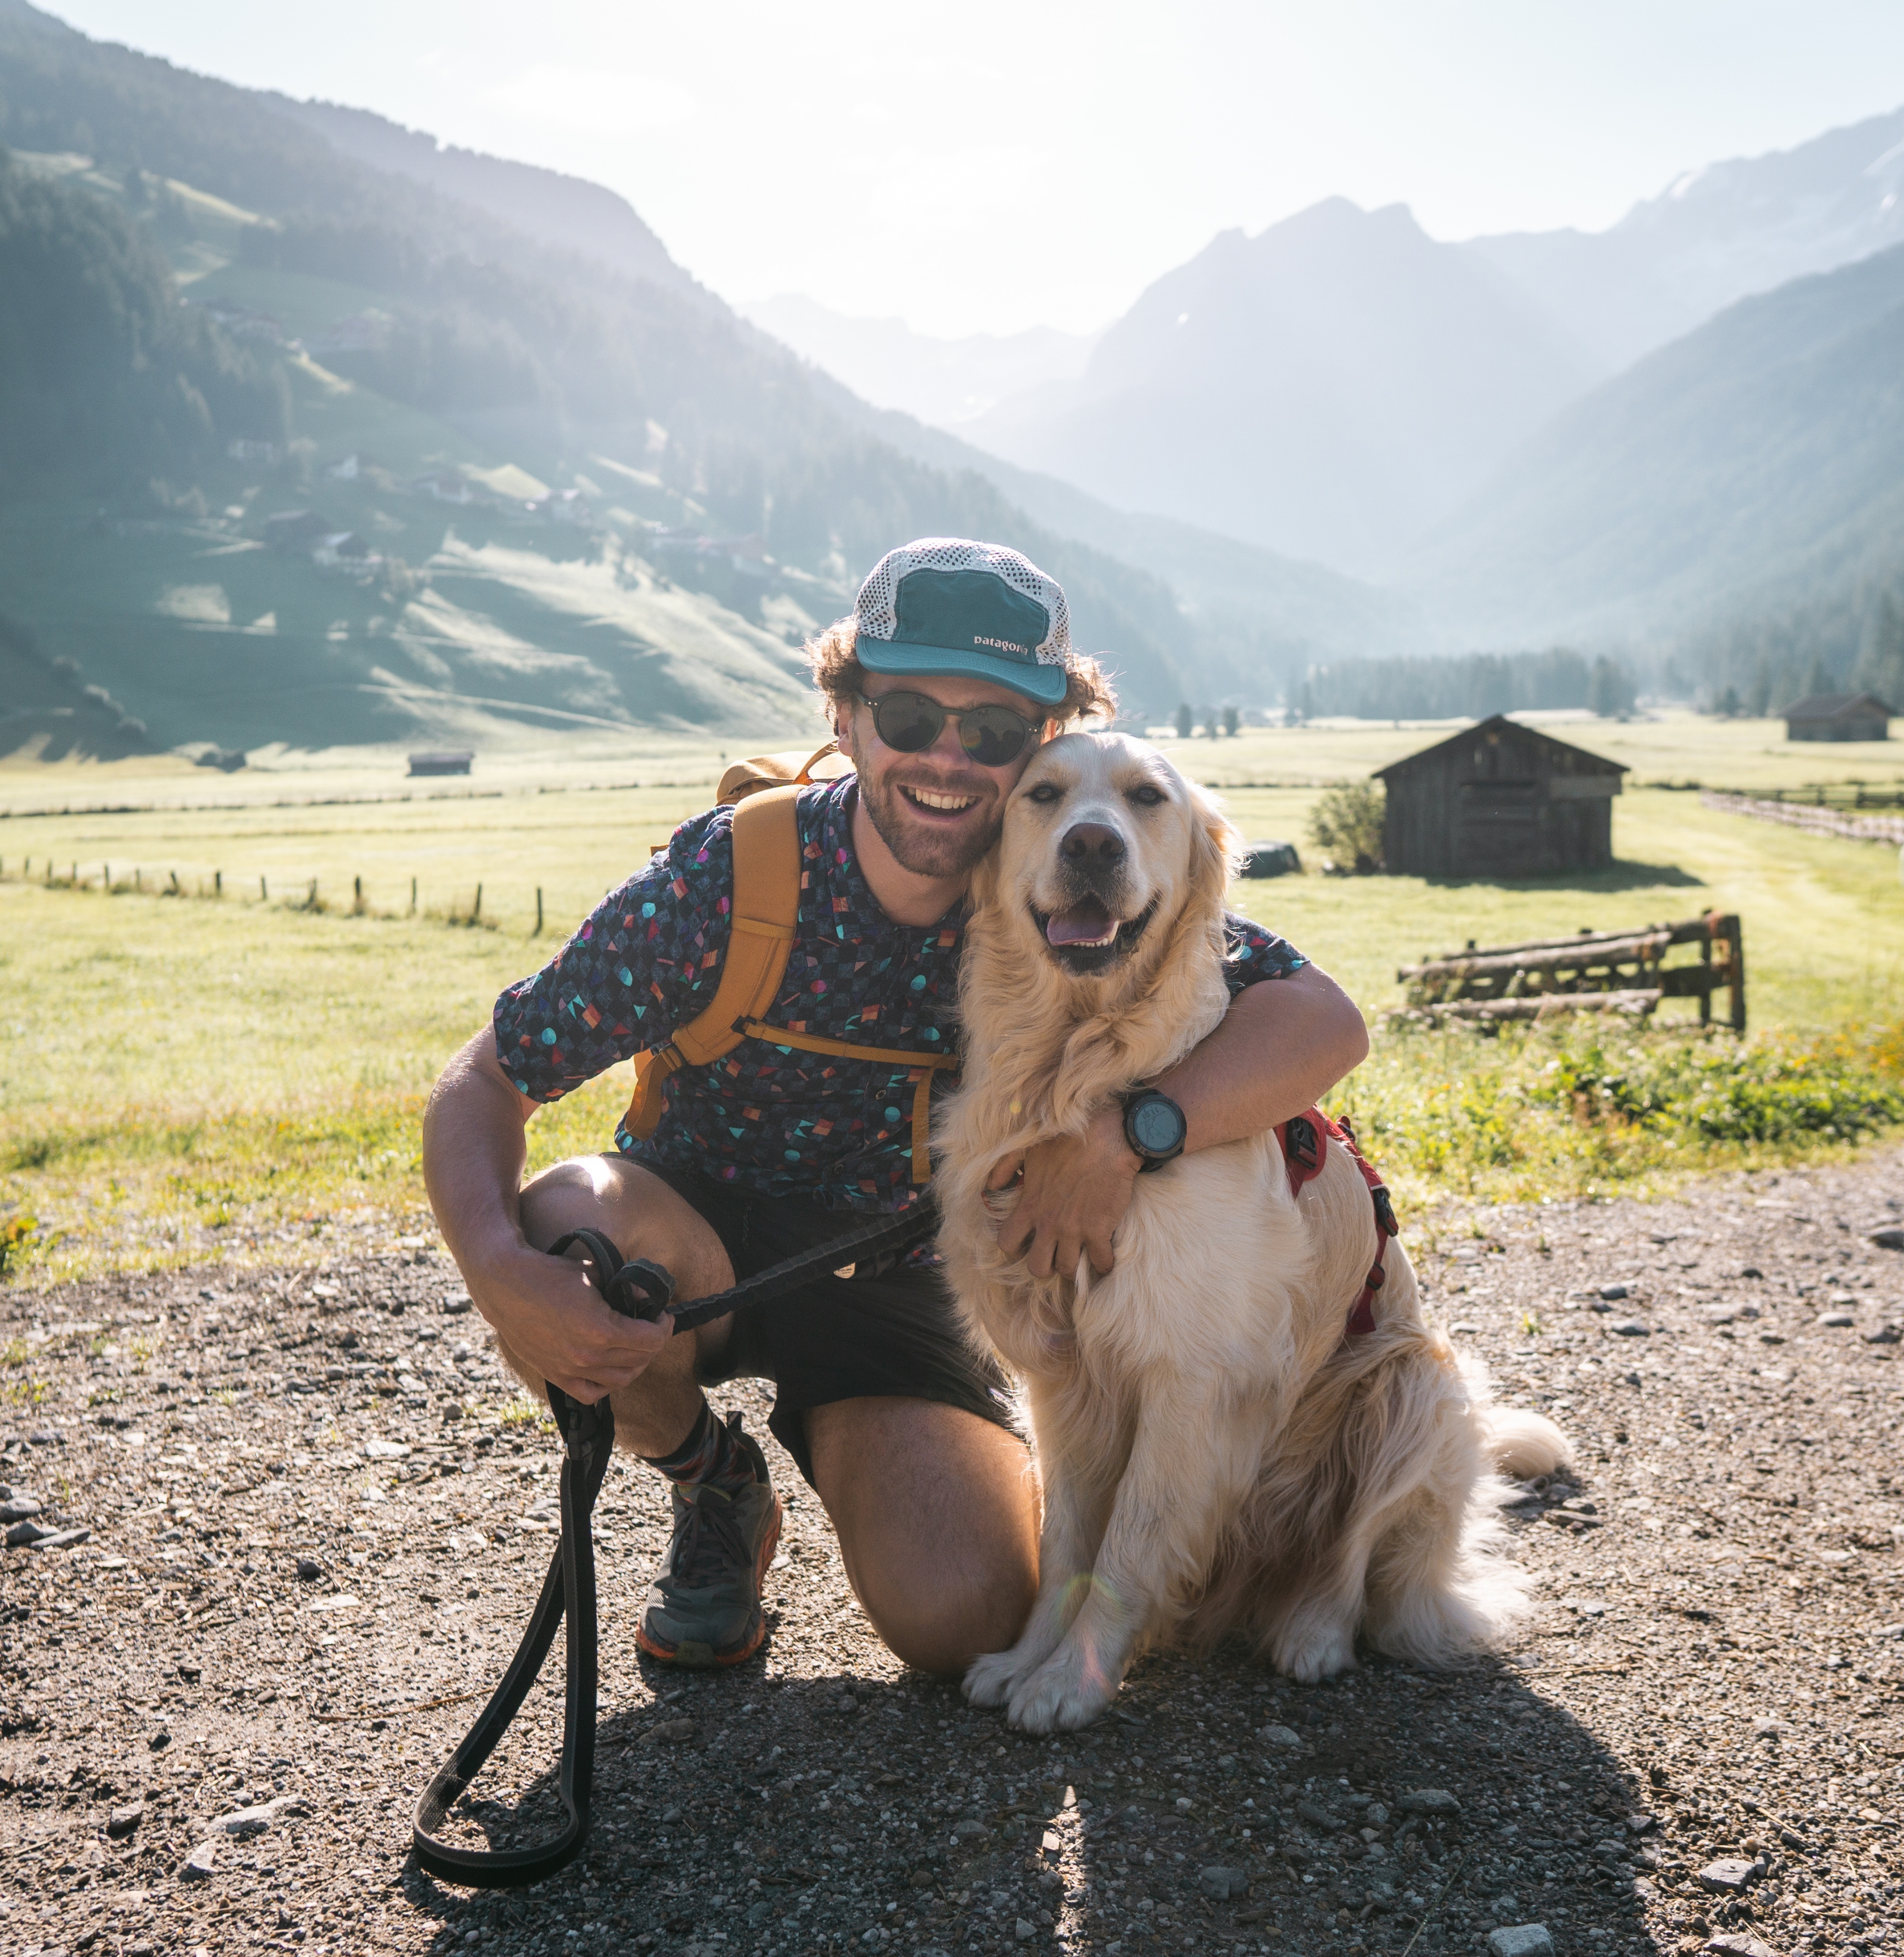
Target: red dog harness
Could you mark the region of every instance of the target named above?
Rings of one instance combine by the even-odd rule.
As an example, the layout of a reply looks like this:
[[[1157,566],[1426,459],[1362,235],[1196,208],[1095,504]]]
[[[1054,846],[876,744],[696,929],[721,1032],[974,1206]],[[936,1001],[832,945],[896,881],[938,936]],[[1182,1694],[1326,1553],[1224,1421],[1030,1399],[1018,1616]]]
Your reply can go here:
[[[1375,1329],[1374,1300],[1385,1281],[1385,1260],[1388,1241],[1400,1234],[1388,1190],[1377,1172],[1362,1154],[1347,1121],[1337,1122],[1313,1106],[1306,1113],[1277,1125],[1274,1133],[1284,1154],[1292,1198],[1298,1195],[1302,1186],[1321,1172],[1327,1138],[1332,1138],[1346,1149],[1359,1171],[1370,1193],[1377,1229],[1377,1250],[1362,1289],[1349,1310],[1344,1335],[1350,1339],[1365,1336]]]

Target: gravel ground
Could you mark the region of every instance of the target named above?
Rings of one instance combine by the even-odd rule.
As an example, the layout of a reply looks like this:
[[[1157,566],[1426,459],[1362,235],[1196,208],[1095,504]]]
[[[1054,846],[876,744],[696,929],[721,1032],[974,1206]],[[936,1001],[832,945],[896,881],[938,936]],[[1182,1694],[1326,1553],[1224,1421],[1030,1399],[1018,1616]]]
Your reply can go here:
[[[1904,1318],[1904,1258],[1867,1234],[1904,1218],[1904,1155],[1853,1168],[1709,1184],[1678,1202],[1481,1210],[1416,1248],[1435,1307],[1492,1361],[1505,1396],[1546,1405],[1579,1443],[1574,1482],[1529,1489],[1513,1526],[1542,1604],[1517,1649],[1439,1677],[1379,1661],[1336,1684],[1297,1689],[1238,1658],[1151,1657],[1096,1729],[1035,1744],[886,1656],[850,1596],[819,1504],[776,1454],[790,1507],[765,1659],[722,1677],[673,1677],[640,1663],[627,1630],[665,1526],[658,1485],[617,1465],[601,1506],[604,1642],[597,1832],[583,1860],[535,1892],[474,1897],[423,1878],[406,1854],[412,1804],[513,1650],[553,1541],[554,1446],[509,1393],[449,1264],[426,1244],[343,1257],[319,1271],[175,1273],[0,1297],[8,1517],[84,1540],[5,1553],[0,1575],[0,1949],[8,1952],[646,1952],[696,1957],[814,1949],[1476,1952],[1492,1931],[1539,1923],[1558,1951],[1899,1952],[1904,1935],[1895,1834],[1903,1785],[1895,1326]],[[542,1816],[559,1723],[559,1653],[485,1791]],[[763,1425],[764,1402],[744,1389],[721,1396]]]

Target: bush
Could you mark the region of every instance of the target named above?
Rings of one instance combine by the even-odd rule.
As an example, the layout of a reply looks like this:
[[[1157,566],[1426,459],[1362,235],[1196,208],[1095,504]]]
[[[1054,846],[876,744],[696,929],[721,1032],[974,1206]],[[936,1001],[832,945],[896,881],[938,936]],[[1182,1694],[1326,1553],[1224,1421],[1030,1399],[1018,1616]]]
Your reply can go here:
[[[1309,833],[1312,841],[1336,866],[1362,875],[1382,869],[1385,792],[1378,783],[1359,782],[1337,785],[1324,792],[1309,819]]]

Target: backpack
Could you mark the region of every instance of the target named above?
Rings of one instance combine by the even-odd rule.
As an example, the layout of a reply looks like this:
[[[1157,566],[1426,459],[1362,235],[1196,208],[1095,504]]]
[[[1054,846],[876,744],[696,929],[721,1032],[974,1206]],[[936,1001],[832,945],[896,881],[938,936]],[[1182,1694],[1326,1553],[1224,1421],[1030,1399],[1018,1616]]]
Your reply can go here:
[[[629,1134],[644,1141],[655,1133],[662,1111],[664,1083],[684,1067],[709,1065],[750,1039],[763,1039],[781,1048],[907,1067],[914,1089],[911,1119],[912,1182],[921,1185],[929,1179],[930,1090],[935,1073],[957,1068],[957,1058],[831,1040],[769,1023],[763,1018],[778,995],[796,933],[802,876],[795,805],[801,789],[813,782],[813,767],[837,749],[831,741],[803,759],[799,751],[751,757],[728,766],[720,781],[717,805],[733,807],[733,884],[729,941],[713,999],[699,1015],[669,1040],[635,1056],[636,1089],[623,1124]]]

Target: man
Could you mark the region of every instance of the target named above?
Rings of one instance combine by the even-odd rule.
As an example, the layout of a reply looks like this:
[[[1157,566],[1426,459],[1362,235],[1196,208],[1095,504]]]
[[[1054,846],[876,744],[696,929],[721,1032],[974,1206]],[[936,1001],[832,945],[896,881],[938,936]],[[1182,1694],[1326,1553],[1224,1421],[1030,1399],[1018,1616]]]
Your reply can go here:
[[[666,852],[608,896],[550,966],[510,991],[437,1084],[425,1124],[425,1177],[444,1238],[513,1367],[589,1403],[612,1394],[618,1436],[672,1483],[675,1529],[636,1633],[642,1649],[665,1662],[728,1665],[752,1655],[763,1637],[759,1588],[778,1535],[781,1506],[757,1443],[707,1408],[703,1385],[744,1374],[776,1383],[771,1427],[826,1503],[849,1578],[873,1626],[903,1661],[945,1673],[1015,1639],[1035,1592],[1038,1499],[1022,1443],[1008,1425],[1002,1381],[967,1351],[929,1255],[874,1279],[832,1279],[680,1337],[608,1310],[581,1264],[542,1254],[564,1231],[588,1225],[671,1271],[683,1300],[707,1295],[915,1198],[906,1070],[749,1041],[710,1066],[675,1073],[650,1140],[617,1130],[614,1151],[563,1162],[523,1184],[525,1124],[538,1106],[689,1023],[712,997],[725,948],[732,874],[731,811],[716,810],[681,824]],[[1094,662],[1072,650],[1063,591],[1018,553],[990,545],[930,539],[889,553],[862,587],[854,613],[808,648],[851,776],[800,795],[802,891],[795,938],[771,1022],[824,1038],[932,1057],[955,1043],[958,953],[968,874],[999,834],[1006,798],[1038,741],[1113,701]],[[1367,1035],[1353,1003],[1277,938],[1233,916],[1232,1009],[1215,1033],[1154,1086],[1182,1108],[1188,1151],[1260,1132],[1308,1107],[1364,1056]],[[996,1174],[1025,1178],[1009,1241],[1041,1275],[1088,1256],[1107,1270],[1141,1158],[1113,1107],[1081,1137],[1045,1144]]]

